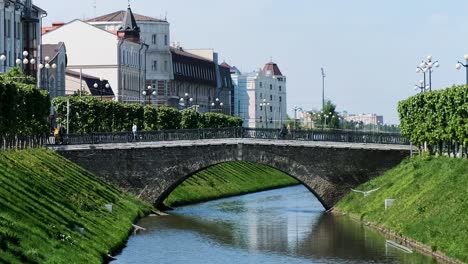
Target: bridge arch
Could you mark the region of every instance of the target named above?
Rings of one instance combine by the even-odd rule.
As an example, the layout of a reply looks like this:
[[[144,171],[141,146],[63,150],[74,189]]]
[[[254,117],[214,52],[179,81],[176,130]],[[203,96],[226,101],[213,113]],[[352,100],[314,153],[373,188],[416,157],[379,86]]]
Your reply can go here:
[[[375,177],[398,164],[409,155],[408,146],[393,147],[358,144],[347,144],[333,143],[319,144],[312,142],[300,142],[257,140],[237,140],[215,140],[199,142],[161,142],[153,144],[118,144],[107,146],[92,145],[88,147],[61,147],[57,149],[62,155],[115,185],[129,191],[155,205],[161,204],[167,196],[168,192],[189,176],[196,172],[219,163],[235,161],[247,161],[265,165],[279,170],[297,179],[317,196],[326,209],[330,209],[340,199],[353,188]]]
[[[237,161],[229,161],[227,162],[222,162],[208,166],[209,167],[202,168],[197,171],[195,171],[188,175],[175,182],[170,186],[163,192],[155,203],[157,207],[165,208],[165,204],[164,206],[163,203],[174,191],[186,181],[194,177],[198,174],[205,171],[209,170],[214,167],[224,164],[232,164]],[[279,169],[266,164],[255,163],[253,164],[259,165],[263,165],[273,170],[280,172],[286,176],[298,181],[298,184],[302,185],[308,189],[319,201],[323,206],[325,209],[326,207],[325,201],[319,196],[321,195],[317,193],[307,185],[304,183],[303,179],[293,175],[291,175]],[[262,188],[268,189],[269,186],[262,186]],[[221,177],[224,175],[218,175]],[[274,177],[276,176],[271,176]]]

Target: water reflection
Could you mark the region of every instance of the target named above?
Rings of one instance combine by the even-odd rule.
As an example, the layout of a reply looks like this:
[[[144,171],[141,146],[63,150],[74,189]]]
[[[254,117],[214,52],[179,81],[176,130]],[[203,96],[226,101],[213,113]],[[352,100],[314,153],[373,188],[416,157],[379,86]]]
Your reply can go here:
[[[385,249],[385,239],[380,234],[349,219],[324,213],[321,204],[302,186],[289,188],[237,197],[181,208],[173,212],[171,216],[145,219],[138,223],[147,228],[148,232],[131,238],[127,247],[116,263],[144,263],[150,252],[157,252],[158,263],[164,263],[161,258],[170,260],[166,263],[221,263],[255,263],[315,263],[432,263],[430,258],[417,254],[408,254],[392,249]]]

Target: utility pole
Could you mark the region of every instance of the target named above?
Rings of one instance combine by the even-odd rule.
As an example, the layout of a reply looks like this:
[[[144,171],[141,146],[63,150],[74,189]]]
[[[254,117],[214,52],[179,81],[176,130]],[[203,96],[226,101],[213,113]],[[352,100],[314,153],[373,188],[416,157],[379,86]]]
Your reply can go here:
[[[323,67],[321,68],[322,78],[322,111],[323,111],[325,103],[325,98],[324,94],[325,88],[325,76],[326,78],[325,72]]]

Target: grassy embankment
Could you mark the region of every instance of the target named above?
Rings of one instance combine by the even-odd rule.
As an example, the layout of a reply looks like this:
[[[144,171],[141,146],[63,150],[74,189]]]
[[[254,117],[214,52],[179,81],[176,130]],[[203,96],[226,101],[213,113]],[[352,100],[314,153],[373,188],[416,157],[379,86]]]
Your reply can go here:
[[[213,166],[197,173],[186,180],[172,192],[165,201],[165,205],[174,207],[184,205],[226,197],[288,186],[299,184],[297,180],[280,171],[274,169],[267,166],[248,162],[233,162],[229,163],[225,163]]]
[[[438,250],[453,258],[455,258],[468,263],[468,160],[444,158],[420,158],[405,161],[400,165],[381,176],[357,188],[361,190],[369,190],[374,188],[381,187],[381,189],[366,197],[359,193],[351,193],[339,202],[336,207],[339,211],[348,213],[358,216],[363,220],[382,226],[399,234],[413,239],[431,247],[433,251]],[[384,209],[384,199],[392,199],[396,199],[395,205],[386,211]]]
[[[114,250],[125,242],[134,220],[150,210],[149,206],[105,184],[83,169],[52,152],[44,150],[29,150],[14,152],[0,152],[0,263],[101,263],[109,250]],[[113,213],[106,210],[105,204],[113,204]],[[83,234],[77,231],[81,227],[85,228]]]

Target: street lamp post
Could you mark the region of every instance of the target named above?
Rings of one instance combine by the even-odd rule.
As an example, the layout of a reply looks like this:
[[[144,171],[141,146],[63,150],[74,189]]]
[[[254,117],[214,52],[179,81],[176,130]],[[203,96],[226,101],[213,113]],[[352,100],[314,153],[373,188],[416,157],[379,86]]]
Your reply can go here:
[[[267,110],[267,106],[271,105],[270,104],[269,102],[266,102],[266,98],[265,100],[264,98],[262,103],[260,103],[260,106],[264,108],[265,117],[265,121],[266,123],[265,128],[268,128],[268,123]]]
[[[191,107],[191,106],[193,102],[193,98],[191,97],[190,97],[189,93],[185,93],[183,98],[182,96],[179,100],[180,103],[179,104],[184,108],[182,109],[186,109],[190,107]]]
[[[326,75],[324,69],[325,68],[321,68],[322,78],[322,109],[324,108],[325,102],[325,79]]]
[[[29,55],[28,51],[23,51],[22,56],[23,54],[23,59],[18,58],[16,59],[16,63],[19,67],[21,65],[24,74],[25,73],[26,75],[26,68],[28,64],[34,65],[36,61],[34,58],[28,59],[28,55]]]
[[[155,89],[150,85],[151,86],[147,86],[147,88],[143,90],[142,95],[145,96],[145,103],[147,102],[146,97],[148,97],[148,104],[152,105],[151,104],[151,98],[152,96],[156,96],[157,92],[156,89]]]
[[[419,85],[417,84],[415,84],[415,90],[421,90],[421,93],[423,93],[427,87],[424,85],[424,81],[422,80],[419,81]]]
[[[110,84],[108,83],[103,87],[102,83],[104,80],[101,76],[99,79],[99,85],[98,83],[94,83],[93,87],[97,90],[98,89],[100,94],[100,98],[102,101],[103,95],[103,91],[104,87],[108,89],[109,87],[110,89]]]
[[[3,69],[3,73],[7,72],[6,71],[6,60],[7,58],[5,54],[1,54],[0,57],[0,63],[1,63],[3,67],[2,67]]]
[[[44,62],[40,63],[38,66],[39,70],[42,71],[45,67],[46,71],[46,79],[45,83],[46,89],[49,93],[50,95],[49,84],[49,71],[52,67],[52,69],[56,69],[57,65],[55,63],[51,64],[50,63],[50,58],[51,57],[47,56],[44,58]]]
[[[298,106],[294,106],[294,108],[292,109],[294,112],[294,130],[296,130],[297,117],[297,113],[298,109],[300,111],[304,110],[302,108]]]
[[[216,98],[212,104],[211,102],[211,107],[214,109],[216,109],[216,112],[222,112],[223,102],[221,102],[219,98]]]
[[[428,55],[426,61],[422,61],[421,65],[417,68],[416,72],[419,73],[422,71],[424,74],[424,78],[426,70],[428,73],[429,80],[429,84],[430,85],[426,86],[426,82],[424,80],[424,87],[428,87],[429,91],[432,91],[432,73],[434,69],[434,68],[438,68],[440,65],[438,61],[433,61],[433,59],[431,55]]]
[[[456,65],[456,69],[459,70],[460,70],[462,66],[465,67],[466,71],[466,83],[468,86],[468,54],[464,54],[465,64],[459,61],[458,62]]]

